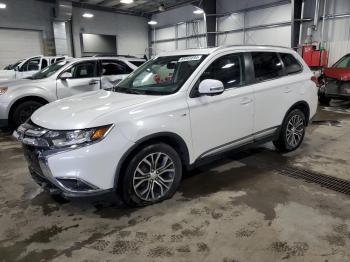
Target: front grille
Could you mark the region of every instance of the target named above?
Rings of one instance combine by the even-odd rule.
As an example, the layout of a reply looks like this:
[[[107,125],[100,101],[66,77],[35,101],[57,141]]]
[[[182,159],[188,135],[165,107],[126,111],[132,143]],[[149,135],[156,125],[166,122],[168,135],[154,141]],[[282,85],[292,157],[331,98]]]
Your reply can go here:
[[[43,174],[39,162],[39,151],[36,150],[35,147],[31,146],[23,145],[23,149],[24,155],[28,163],[30,169],[31,169],[40,174]]]

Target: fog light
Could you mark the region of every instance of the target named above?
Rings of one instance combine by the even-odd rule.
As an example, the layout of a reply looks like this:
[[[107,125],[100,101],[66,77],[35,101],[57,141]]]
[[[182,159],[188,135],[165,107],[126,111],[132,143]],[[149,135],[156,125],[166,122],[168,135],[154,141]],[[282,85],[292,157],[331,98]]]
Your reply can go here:
[[[83,192],[90,191],[98,189],[98,188],[90,184],[79,179],[63,178],[58,178],[57,180],[62,186],[71,191],[78,191]]]

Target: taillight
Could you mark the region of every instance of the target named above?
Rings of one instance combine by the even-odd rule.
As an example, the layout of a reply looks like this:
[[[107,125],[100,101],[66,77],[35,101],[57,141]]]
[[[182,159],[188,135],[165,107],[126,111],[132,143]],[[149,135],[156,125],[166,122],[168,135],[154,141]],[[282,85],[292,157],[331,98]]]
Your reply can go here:
[[[317,77],[316,76],[312,76],[311,79],[316,85],[318,88],[320,85],[320,84]]]

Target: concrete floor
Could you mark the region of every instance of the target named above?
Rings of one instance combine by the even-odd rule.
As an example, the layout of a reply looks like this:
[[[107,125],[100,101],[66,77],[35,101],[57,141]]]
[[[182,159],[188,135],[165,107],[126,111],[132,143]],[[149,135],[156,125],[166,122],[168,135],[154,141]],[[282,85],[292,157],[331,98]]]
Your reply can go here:
[[[7,134],[0,134],[0,261],[171,261],[221,261],[226,262],[251,261],[350,261],[350,197],[301,180],[280,175],[271,164],[296,166],[350,180],[349,162],[350,158],[350,105],[346,103],[338,103],[329,108],[319,108],[318,120],[340,120],[342,127],[318,125],[310,126],[303,146],[295,152],[283,155],[276,153],[271,144],[240,154],[234,154],[214,163],[195,170],[186,175],[177,194],[172,199],[159,204],[139,209],[126,208],[117,201],[107,201],[99,204],[77,201],[61,204],[54,201],[33,182],[29,176],[21,150],[20,145]]]

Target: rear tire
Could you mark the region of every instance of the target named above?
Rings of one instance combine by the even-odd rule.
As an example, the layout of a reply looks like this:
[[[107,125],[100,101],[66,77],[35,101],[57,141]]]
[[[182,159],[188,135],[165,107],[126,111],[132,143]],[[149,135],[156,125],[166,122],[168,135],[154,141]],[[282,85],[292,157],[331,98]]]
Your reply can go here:
[[[172,197],[175,193],[180,183],[182,176],[182,165],[181,160],[177,152],[167,144],[161,143],[156,144],[146,145],[137,152],[131,159],[122,178],[121,186],[122,198],[127,205],[132,206],[144,206],[156,203]]]
[[[303,140],[305,133],[306,121],[305,114],[299,109],[294,109],[287,115],[282,125],[282,128],[278,139],[272,142],[278,150],[282,152],[290,152],[296,150],[301,144]]]
[[[35,111],[43,105],[42,103],[35,101],[25,101],[17,106],[14,110],[11,121],[11,125],[12,124],[14,128],[16,128],[20,125],[24,123]]]

